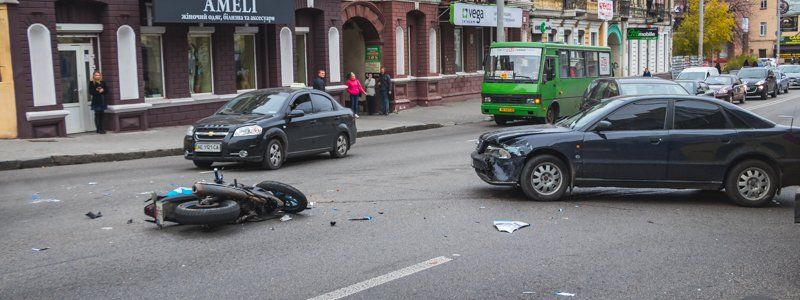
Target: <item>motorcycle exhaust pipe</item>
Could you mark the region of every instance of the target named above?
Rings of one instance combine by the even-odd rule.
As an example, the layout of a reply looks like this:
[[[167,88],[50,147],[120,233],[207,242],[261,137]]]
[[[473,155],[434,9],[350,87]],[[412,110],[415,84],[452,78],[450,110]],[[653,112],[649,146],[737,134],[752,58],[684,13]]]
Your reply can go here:
[[[212,196],[220,198],[244,200],[259,203],[264,203],[265,200],[250,194],[238,188],[228,186],[224,186],[216,184],[202,183],[195,183],[192,189],[194,194],[198,195],[200,197]]]

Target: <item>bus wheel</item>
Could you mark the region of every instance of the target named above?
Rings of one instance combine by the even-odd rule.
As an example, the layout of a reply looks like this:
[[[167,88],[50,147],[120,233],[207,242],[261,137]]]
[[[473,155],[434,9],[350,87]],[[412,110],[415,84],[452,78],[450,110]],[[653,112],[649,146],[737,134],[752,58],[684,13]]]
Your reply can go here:
[[[554,105],[550,105],[548,109],[545,120],[547,124],[553,124],[557,120],[559,111],[558,106]]]
[[[496,115],[494,115],[494,120],[497,125],[501,126],[505,126],[509,120],[509,118],[504,116]]]

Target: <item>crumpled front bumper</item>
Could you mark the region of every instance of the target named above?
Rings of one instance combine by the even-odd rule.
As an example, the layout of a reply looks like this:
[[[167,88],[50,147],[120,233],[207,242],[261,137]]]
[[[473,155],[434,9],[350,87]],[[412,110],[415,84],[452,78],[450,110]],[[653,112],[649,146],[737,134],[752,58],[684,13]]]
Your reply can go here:
[[[474,151],[471,155],[472,162],[472,166],[475,170],[477,175],[484,181],[490,184],[497,185],[516,185],[518,182],[519,174],[521,169],[524,164],[524,157],[521,158],[516,156],[509,159],[500,159]]]

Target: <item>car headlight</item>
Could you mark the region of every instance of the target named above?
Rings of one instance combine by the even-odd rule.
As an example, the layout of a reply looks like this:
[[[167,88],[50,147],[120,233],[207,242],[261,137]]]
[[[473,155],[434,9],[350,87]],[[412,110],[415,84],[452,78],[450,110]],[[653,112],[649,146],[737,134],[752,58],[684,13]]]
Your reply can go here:
[[[483,98],[484,102],[492,102],[492,101],[491,97],[487,96]]]
[[[187,128],[185,136],[186,135],[187,136],[192,136],[194,132],[194,128],[193,125],[191,125]]]
[[[484,153],[491,156],[501,159],[507,159],[511,158],[511,156],[510,152],[503,148],[491,145],[488,145]]]
[[[730,88],[723,88],[719,90],[716,92],[720,94],[725,94],[729,92],[730,90]]]
[[[764,85],[766,82],[763,80],[759,81],[755,84],[758,85]]]
[[[234,136],[247,136],[260,135],[264,129],[260,126],[256,125],[249,125],[251,126],[246,126],[235,129],[237,130],[234,132]]]

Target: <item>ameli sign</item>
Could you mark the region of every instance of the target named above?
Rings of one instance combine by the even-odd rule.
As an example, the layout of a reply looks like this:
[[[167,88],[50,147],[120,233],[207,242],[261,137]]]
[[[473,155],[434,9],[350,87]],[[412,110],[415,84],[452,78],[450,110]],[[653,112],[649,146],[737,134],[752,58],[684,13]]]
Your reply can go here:
[[[658,40],[658,28],[627,28],[627,40]]]
[[[249,23],[260,24],[294,24],[294,1],[252,0],[183,0],[179,1],[171,0],[153,0],[154,22],[161,23],[231,23],[244,24]]]
[[[460,26],[496,27],[497,23],[497,11],[496,6],[484,5],[478,5],[462,3],[451,3],[450,8],[450,20],[452,24]],[[522,9],[514,7],[505,7],[504,12],[504,26],[511,28],[522,28]]]

